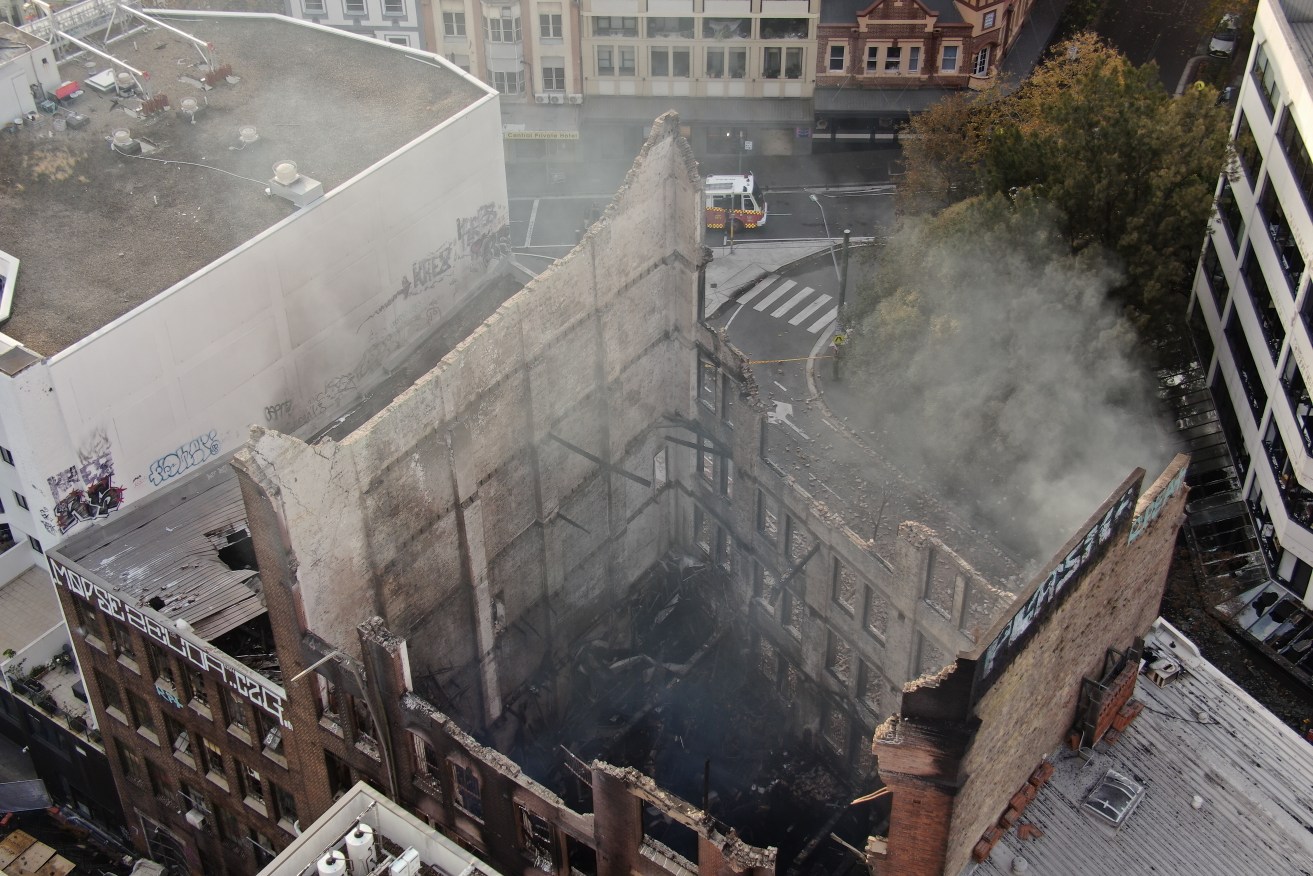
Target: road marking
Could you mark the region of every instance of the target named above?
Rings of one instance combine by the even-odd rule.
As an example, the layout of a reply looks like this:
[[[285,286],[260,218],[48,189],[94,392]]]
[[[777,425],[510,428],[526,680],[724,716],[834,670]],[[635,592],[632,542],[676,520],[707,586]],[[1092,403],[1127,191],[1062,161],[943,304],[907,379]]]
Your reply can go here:
[[[782,317],[805,298],[816,290],[809,287],[804,287],[801,291],[796,294],[784,304],[771,313],[771,317],[776,318]]]
[[[775,281],[778,277],[774,275],[770,275],[761,280],[754,288],[745,295],[738,299],[741,304],[745,304],[749,302]]]
[[[797,284],[791,280],[785,280],[772,292],[754,306],[755,311],[763,311]]]
[[[789,391],[787,387],[777,381],[773,381],[775,385],[785,392]]]
[[[831,296],[822,294],[805,308],[789,320],[789,324],[794,326],[799,325],[825,304],[831,300]]]
[[[527,247],[531,245],[531,240],[533,231],[540,202],[537,198],[533,202],[530,216],[528,222],[528,228],[526,231],[524,246]]]
[[[808,332],[815,334],[830,324],[834,323],[838,316],[838,307],[833,308],[809,327]]]
[[[745,302],[740,302],[723,327],[726,333],[735,318],[745,305]]]
[[[784,402],[775,402],[775,411],[767,413],[768,422],[775,424],[782,424],[789,427],[805,440],[810,440],[809,436],[793,423],[789,419],[793,412],[793,408],[792,404]]]

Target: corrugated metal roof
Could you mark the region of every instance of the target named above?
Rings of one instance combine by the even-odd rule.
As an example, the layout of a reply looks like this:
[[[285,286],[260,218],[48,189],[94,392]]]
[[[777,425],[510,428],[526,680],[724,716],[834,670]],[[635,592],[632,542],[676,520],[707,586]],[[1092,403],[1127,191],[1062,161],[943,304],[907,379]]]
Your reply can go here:
[[[181,491],[145,508],[132,509],[133,528],[114,527],[114,538],[99,539],[85,551],[67,555],[110,585],[127,602],[141,606],[158,597],[164,605],[156,609],[166,616],[185,619],[199,636],[211,640],[262,614],[265,609],[257,571],[232,569],[219,558],[218,549],[227,534],[246,528],[246,516],[236,476],[225,461],[204,477],[180,486]]]
[[[1161,689],[1140,675],[1135,696],[1146,708],[1113,745],[1100,743],[1089,761],[1063,748],[1052,757],[1057,772],[1024,813],[1023,819],[1044,831],[1039,839],[1021,841],[1014,828],[995,848],[989,860],[965,871],[982,876],[1010,874],[1014,856],[1025,858],[1032,873],[1071,876],[1105,876],[1110,873],[1156,873],[1225,876],[1240,874],[1313,874],[1313,747],[1206,661],[1187,658],[1185,671]],[[1146,787],[1145,797],[1118,832],[1099,824],[1082,810],[1083,799],[1110,769],[1135,779]],[[1191,805],[1196,794],[1204,801],[1198,810]]]

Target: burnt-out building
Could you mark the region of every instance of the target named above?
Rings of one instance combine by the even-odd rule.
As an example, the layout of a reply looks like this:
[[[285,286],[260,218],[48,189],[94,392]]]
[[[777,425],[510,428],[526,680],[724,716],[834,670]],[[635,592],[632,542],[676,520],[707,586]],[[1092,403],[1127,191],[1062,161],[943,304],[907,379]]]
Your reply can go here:
[[[229,466],[222,460],[49,553],[111,760],[139,845],[194,871],[250,872],[362,779],[504,873],[772,873],[790,868],[866,866],[868,836],[884,833],[888,802],[849,804],[880,787],[870,739],[906,702],[905,686],[999,640],[998,618],[1028,612],[1034,592],[1052,596],[1073,577],[1039,577],[1017,604],[1019,567],[981,535],[962,530],[948,545],[935,518],[904,522],[878,548],[785,471],[793,447],[772,427],[746,358],[703,322],[699,172],[673,114],[660,118],[618,195],[577,248],[510,299],[399,396],[375,399],[378,412],[365,422],[347,421],[309,441],[257,427]],[[1058,567],[1089,576],[1113,563],[1135,619],[1152,620],[1178,522],[1176,505],[1140,498],[1137,474],[1063,552]]]

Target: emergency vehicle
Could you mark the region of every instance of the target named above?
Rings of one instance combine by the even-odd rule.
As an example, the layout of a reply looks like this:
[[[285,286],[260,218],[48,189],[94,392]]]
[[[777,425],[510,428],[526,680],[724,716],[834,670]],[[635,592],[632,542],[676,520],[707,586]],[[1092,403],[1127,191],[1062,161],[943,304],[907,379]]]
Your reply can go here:
[[[755,183],[753,173],[714,175],[705,179],[705,223],[708,228],[717,229],[726,228],[727,219],[734,224],[734,231],[761,227],[767,222],[767,204],[762,191]]]

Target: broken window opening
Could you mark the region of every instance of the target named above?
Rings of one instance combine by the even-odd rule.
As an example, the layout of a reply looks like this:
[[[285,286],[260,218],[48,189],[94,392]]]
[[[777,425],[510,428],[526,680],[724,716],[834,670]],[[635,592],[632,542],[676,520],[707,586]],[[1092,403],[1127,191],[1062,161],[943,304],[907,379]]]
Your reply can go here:
[[[247,764],[242,764],[239,771],[240,787],[243,798],[259,804],[262,808],[265,803],[265,792],[264,785],[259,772]]]
[[[862,703],[878,717],[884,717],[882,706],[883,693],[886,685],[882,672],[863,660],[860,664],[859,695]]]
[[[327,722],[341,734],[341,713],[340,696],[336,685],[324,675],[316,673],[317,707],[320,723]]]
[[[714,561],[728,572],[729,562],[728,536],[726,530],[722,527],[716,526]]]
[[[768,496],[762,490],[758,489],[757,494],[757,531],[765,536],[772,545],[776,543],[778,529],[777,518],[771,507],[771,502]]]
[[[733,462],[729,457],[725,457],[721,462],[720,471],[720,492],[725,497],[732,500],[733,496]]]
[[[551,826],[547,819],[531,811],[521,804],[516,803],[521,846],[533,862],[534,867],[547,874],[557,873],[556,862],[556,845]]]
[[[704,354],[699,353],[698,361],[699,369],[698,400],[712,411],[716,411],[716,389],[718,377],[718,370],[715,362]]]
[[[937,672],[942,669],[950,662],[944,651],[937,646],[933,641],[921,634],[918,635],[919,642],[918,649],[919,658],[917,663],[919,676]]]
[[[367,701],[363,698],[348,695],[353,722],[353,728],[356,746],[374,758],[379,758],[377,729]]]
[[[766,638],[760,638],[758,642],[758,669],[765,678],[773,684],[779,683],[779,655],[777,650]]]
[[[798,688],[800,683],[800,676],[798,671],[792,664],[788,664],[785,671],[783,679],[783,684],[780,691],[782,697],[786,705],[792,705],[796,702]]]
[[[205,682],[205,678],[198,669],[189,664],[184,664],[184,683],[186,688],[185,692],[188,700],[208,709],[209,699],[208,689]]]
[[[256,709],[254,713],[256,725],[256,736],[260,741],[264,754],[278,758],[283,758],[283,748],[282,727],[275,719],[265,714],[262,710]]]
[[[263,613],[213,640],[214,646],[224,653],[231,656],[242,664],[279,685],[283,684],[283,674],[268,613]],[[248,584],[253,583],[258,587],[259,578],[252,578]]]
[[[923,600],[944,617],[950,617],[954,599],[954,590],[957,577],[957,567],[939,551],[932,548],[928,552],[926,578],[924,585]]]
[[[217,779],[226,789],[227,783],[225,768],[225,756],[221,749],[206,737],[202,736],[201,740],[202,766],[203,772],[212,779]]]
[[[801,640],[805,604],[802,598],[786,589],[783,596],[782,615],[785,628],[794,639]]]
[[[324,750],[327,778],[334,801],[341,797],[353,784],[350,767],[343,761],[331,752]]]
[[[738,393],[738,383],[727,373],[723,373],[721,380],[721,417],[726,424],[732,427],[732,415],[734,398]]]
[[[779,589],[776,576],[768,569],[762,566],[758,561],[754,560],[754,576],[753,580],[754,596],[758,599],[766,603],[770,614],[774,615],[776,610],[776,601],[778,597]]]
[[[504,595],[500,592],[493,595],[492,602],[492,619],[494,638],[498,637],[506,630],[506,613]]]
[[[800,527],[790,514],[785,516],[785,528],[788,557],[796,563],[808,553],[809,545],[806,531]]]
[[[827,713],[822,732],[823,737],[834,753],[847,760],[848,755],[849,719],[840,709],[830,708]]]
[[[833,564],[833,600],[851,616],[855,616],[858,596],[858,580],[856,574],[836,558]]]
[[[826,670],[847,687],[850,678],[851,658],[851,647],[832,631],[828,631],[827,639]]]
[[[236,729],[242,734],[249,734],[249,719],[247,713],[247,703],[236,691],[229,687],[225,687],[225,695],[224,709],[226,723],[229,729]]]
[[[716,476],[718,457],[712,449],[712,440],[703,438],[701,442],[702,446],[698,451],[698,468],[702,478],[707,484],[717,484]]]
[[[109,625],[109,634],[114,655],[120,658],[125,658],[135,663],[136,654],[135,647],[131,633],[120,625],[112,622]]]
[[[474,770],[454,761],[450,761],[456,806],[471,817],[483,821],[483,809],[481,797],[481,784],[479,776]]]
[[[711,526],[709,517],[700,506],[695,505],[693,524],[694,529],[693,538],[695,543],[705,556],[711,557]]]
[[[663,447],[653,455],[653,476],[652,480],[654,489],[658,489],[667,483],[667,469],[668,463],[667,448]]]
[[[868,633],[883,643],[890,616],[890,604],[887,598],[879,591],[872,587],[866,587],[867,595],[864,616],[864,625]]]
[[[441,762],[432,746],[422,737],[412,732],[411,736],[415,767],[415,774],[414,779],[417,786],[431,797],[440,801],[443,797],[441,786],[440,766]]]

